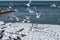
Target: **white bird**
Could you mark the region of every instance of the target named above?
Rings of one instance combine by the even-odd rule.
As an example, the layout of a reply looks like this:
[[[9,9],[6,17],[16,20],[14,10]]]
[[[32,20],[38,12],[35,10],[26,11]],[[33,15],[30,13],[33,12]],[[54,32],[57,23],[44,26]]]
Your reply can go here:
[[[15,17],[18,22],[19,20],[19,18],[17,17]]]
[[[29,3],[25,5],[27,5],[29,8],[30,4]]]
[[[10,6],[9,4],[9,8],[13,8]]]
[[[31,20],[27,20],[28,24],[30,21]]]
[[[13,5],[10,1],[10,5],[13,6]]]
[[[41,14],[40,12],[40,14],[36,12],[36,18],[40,18]],[[34,8],[36,10],[37,10],[35,6]]]
[[[27,20],[25,19],[21,22],[23,23]]]
[[[36,7],[33,8],[36,10]]]
[[[37,13],[36,11],[36,15],[40,15]]]
[[[26,4],[29,8],[30,7],[31,1],[32,0],[28,0],[30,1]]]
[[[15,18],[16,18],[17,21],[19,21],[19,18],[14,15],[11,16]]]
[[[36,18],[40,18],[41,17],[37,15]]]
[[[28,8],[26,9],[30,12],[28,13],[33,13],[35,12]]]
[[[36,13],[36,18],[40,18],[41,14],[40,12],[40,14]]]
[[[31,16],[26,16],[26,19],[29,19],[30,17]]]
[[[49,7],[56,7],[56,4],[53,4]]]

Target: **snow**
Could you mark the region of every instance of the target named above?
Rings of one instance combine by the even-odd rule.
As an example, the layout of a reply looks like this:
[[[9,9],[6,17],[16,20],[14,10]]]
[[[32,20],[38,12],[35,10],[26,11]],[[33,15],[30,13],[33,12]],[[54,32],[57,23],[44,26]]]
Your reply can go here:
[[[38,24],[26,23],[17,22],[15,23],[6,23],[5,25],[0,25],[1,27],[0,26],[0,30],[3,30],[1,28],[3,27],[7,27],[3,29],[6,31],[4,31],[4,35],[2,39],[2,40],[6,40],[9,39],[9,35],[11,38],[16,38],[16,40],[18,35],[21,39],[22,40],[60,40],[60,25],[56,25],[48,24]],[[22,36],[22,35],[21,34],[27,35],[23,37]],[[18,33],[19,30],[21,31],[19,32]],[[23,29],[21,30],[19,29]]]
[[[0,25],[4,24],[4,22],[2,21],[0,21]]]

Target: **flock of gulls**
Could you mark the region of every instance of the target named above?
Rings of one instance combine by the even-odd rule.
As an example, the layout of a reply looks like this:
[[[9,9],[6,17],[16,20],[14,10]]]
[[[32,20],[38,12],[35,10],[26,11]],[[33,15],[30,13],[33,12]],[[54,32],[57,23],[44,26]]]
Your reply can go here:
[[[29,23],[30,21],[29,19],[32,18],[30,16],[26,16],[26,17],[22,22],[21,24],[21,22],[17,23],[5,23],[2,21],[0,21],[0,40],[60,40],[60,31],[59,28],[60,30],[60,25],[56,25],[42,24],[35,24]],[[27,6],[27,10],[30,11],[28,12],[32,14],[35,13],[37,19],[40,18],[41,14],[42,13],[40,13],[33,11],[28,7],[32,6],[29,4],[31,4],[31,0],[26,4],[25,5]],[[20,21],[20,19],[16,16],[12,14],[11,16],[14,18],[16,18],[17,21]],[[11,3],[10,2],[9,9],[7,7],[7,11],[8,10],[12,8],[11,6],[15,6]],[[56,7],[56,5],[54,4],[49,7]],[[36,9],[38,8],[34,7],[35,10],[38,10]],[[27,21],[28,23],[26,23],[24,22]],[[17,10],[15,9],[15,11],[19,11]],[[12,19],[12,18],[11,17],[11,19]]]
[[[38,8],[34,7],[35,10],[32,10],[30,9],[31,5],[30,5],[32,1],[30,0],[29,1],[27,4],[24,4],[28,7],[26,8],[30,14],[35,14],[36,15],[35,18],[40,19],[40,18],[42,14],[43,13],[39,13],[36,11],[37,9]],[[25,21],[30,22],[30,20],[28,20],[32,17],[30,16],[26,16],[26,18],[22,20],[23,24]],[[17,16],[13,15],[13,13],[12,14],[11,18],[12,17],[14,17],[10,19],[12,20],[14,18],[17,20],[15,21],[20,21],[20,20]],[[14,4],[10,2],[9,8],[6,9],[10,11],[10,9],[12,9],[12,6],[14,6]],[[56,4],[53,4],[49,7],[57,7]],[[13,12],[20,11],[16,9],[13,11],[10,12]]]
[[[37,19],[39,19],[41,15],[41,13],[36,12],[30,9],[31,4],[30,6],[31,2],[31,0],[26,4],[25,4],[27,7],[28,12],[31,14],[35,13],[33,14],[35,14]],[[29,24],[30,21],[29,18],[30,20],[31,16],[25,16],[26,18],[22,20],[23,24],[26,20]],[[17,21],[19,21],[19,18],[14,15],[11,16],[15,18],[16,18]],[[38,10],[36,9],[38,8],[34,7],[35,10]],[[13,4],[11,3],[9,4],[13,6]],[[10,5],[9,8],[12,8]],[[15,9],[15,11],[19,11],[17,10]]]

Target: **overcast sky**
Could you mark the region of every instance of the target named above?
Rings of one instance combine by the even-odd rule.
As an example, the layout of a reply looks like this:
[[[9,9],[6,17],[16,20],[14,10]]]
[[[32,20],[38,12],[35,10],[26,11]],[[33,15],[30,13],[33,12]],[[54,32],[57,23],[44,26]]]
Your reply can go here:
[[[30,1],[28,0],[0,0],[1,1]],[[34,1],[60,1],[60,0],[31,0]]]

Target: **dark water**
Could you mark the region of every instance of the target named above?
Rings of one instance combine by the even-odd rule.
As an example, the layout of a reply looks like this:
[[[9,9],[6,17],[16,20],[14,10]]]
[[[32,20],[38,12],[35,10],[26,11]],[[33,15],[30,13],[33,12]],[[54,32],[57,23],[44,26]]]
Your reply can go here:
[[[11,10],[16,10],[14,9],[18,10],[18,11],[5,14],[0,14],[0,20],[6,22],[18,22],[15,20],[17,19],[13,17],[10,15],[14,15],[19,18],[20,22],[24,19],[27,17],[25,16],[30,16],[30,19],[28,20],[32,21],[29,23],[33,23],[46,24],[60,24],[60,1],[32,1],[32,3],[30,5],[32,6],[28,7],[28,8],[34,11],[34,13],[30,14],[32,13],[29,13],[28,9],[27,11],[27,6],[25,4],[29,3],[27,2],[29,1],[0,1],[0,10],[6,10],[7,8]],[[40,18],[36,18],[36,14],[35,11],[39,12],[37,13],[41,13],[41,14]],[[56,4],[57,7],[52,7],[52,8],[49,6],[53,4]],[[12,7],[10,3],[14,4],[13,5]],[[12,8],[9,8],[10,5]],[[33,8],[36,7],[36,10]],[[12,18],[14,20],[9,19]]]

